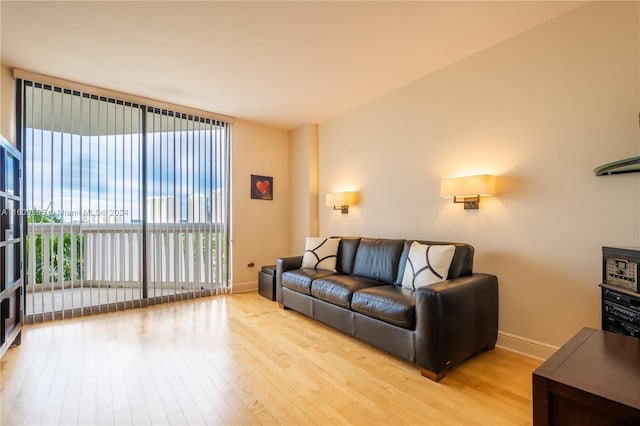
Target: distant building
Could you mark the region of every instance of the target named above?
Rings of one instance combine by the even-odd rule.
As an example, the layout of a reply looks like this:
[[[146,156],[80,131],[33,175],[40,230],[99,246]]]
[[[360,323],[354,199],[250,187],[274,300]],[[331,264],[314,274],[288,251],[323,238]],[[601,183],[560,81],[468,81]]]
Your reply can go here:
[[[200,193],[188,197],[187,206],[187,222],[192,223],[204,223],[208,222],[208,213],[210,210],[208,204],[208,200],[205,194]]]
[[[147,223],[175,223],[176,204],[174,196],[164,196],[160,197],[151,197],[147,198]]]

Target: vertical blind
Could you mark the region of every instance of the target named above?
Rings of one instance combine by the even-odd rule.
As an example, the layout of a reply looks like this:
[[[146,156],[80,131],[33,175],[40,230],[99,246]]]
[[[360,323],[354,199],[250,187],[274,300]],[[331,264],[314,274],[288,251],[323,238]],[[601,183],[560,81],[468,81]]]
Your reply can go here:
[[[230,123],[30,81],[19,80],[20,133],[24,159],[24,195],[26,235],[25,254],[25,312],[27,321],[31,321],[119,309],[229,291],[228,263]]]
[[[146,111],[146,133],[148,137],[146,148],[147,167],[146,172],[147,192],[146,237],[149,293],[161,298],[177,294],[188,293],[194,295],[201,291],[220,290],[210,284],[227,282],[226,246],[228,233],[229,176],[229,128],[219,123],[214,123],[206,119],[149,107]]]

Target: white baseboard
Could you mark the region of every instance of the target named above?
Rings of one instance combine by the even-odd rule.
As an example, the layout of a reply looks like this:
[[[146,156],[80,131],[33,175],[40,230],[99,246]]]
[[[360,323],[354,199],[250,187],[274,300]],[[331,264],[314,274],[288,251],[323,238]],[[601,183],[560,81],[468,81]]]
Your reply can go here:
[[[500,331],[498,333],[498,338],[496,346],[542,360],[545,360],[558,350],[558,347],[516,335]]]
[[[239,293],[254,291],[258,291],[258,282],[256,281],[251,281],[253,282],[237,283],[233,283],[232,286],[232,294]]]

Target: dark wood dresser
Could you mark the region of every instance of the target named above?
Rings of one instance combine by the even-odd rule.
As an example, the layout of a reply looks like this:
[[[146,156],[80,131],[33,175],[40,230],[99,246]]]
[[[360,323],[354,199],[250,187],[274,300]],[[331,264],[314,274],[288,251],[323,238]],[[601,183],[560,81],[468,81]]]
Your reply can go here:
[[[600,426],[613,425],[640,425],[640,339],[585,327],[537,369],[533,374],[533,425],[596,425]]]

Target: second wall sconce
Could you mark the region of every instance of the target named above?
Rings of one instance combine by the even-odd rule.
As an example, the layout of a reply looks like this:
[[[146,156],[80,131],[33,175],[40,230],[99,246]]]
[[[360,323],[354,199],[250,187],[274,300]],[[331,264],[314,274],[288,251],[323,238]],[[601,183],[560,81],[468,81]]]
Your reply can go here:
[[[327,206],[332,206],[334,210],[340,210],[344,214],[348,214],[348,207],[357,204],[358,198],[358,194],[355,192],[341,192],[337,193],[328,193],[325,200]]]
[[[453,198],[454,203],[464,203],[464,209],[478,209],[479,205],[480,197],[485,196],[491,196],[495,194],[495,176],[486,174],[482,175],[470,176],[442,179],[441,184],[441,196],[445,198]]]

